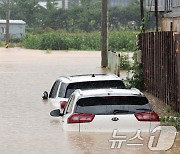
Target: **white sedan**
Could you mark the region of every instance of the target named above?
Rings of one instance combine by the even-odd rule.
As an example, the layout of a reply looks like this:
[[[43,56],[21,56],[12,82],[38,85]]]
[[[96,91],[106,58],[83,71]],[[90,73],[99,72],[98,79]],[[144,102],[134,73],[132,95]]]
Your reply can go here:
[[[122,132],[135,132],[139,129],[144,132],[148,132],[152,131],[156,127],[160,125],[159,116],[154,112],[149,103],[146,97],[137,89],[97,89],[95,90],[76,90],[71,96],[68,101],[68,103],[65,109],[62,114],[59,109],[51,111],[50,115],[56,117],[60,116],[61,122],[64,130],[70,131],[74,131],[85,132],[83,131],[92,132],[111,132],[115,129]]]

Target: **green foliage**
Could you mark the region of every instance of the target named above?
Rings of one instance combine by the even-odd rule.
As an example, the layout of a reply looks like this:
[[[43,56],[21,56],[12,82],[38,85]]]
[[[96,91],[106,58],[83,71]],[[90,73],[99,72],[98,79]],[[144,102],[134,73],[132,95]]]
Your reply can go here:
[[[177,116],[165,116],[160,118],[161,124],[161,125],[165,125],[177,127],[176,128],[179,132],[180,130],[180,114],[175,115]]]
[[[51,33],[37,34],[38,35],[27,34],[23,39],[23,46],[27,48],[38,49],[45,50],[49,49],[56,50],[65,50],[69,49],[84,50],[100,50],[100,33],[96,32],[92,33],[76,33],[58,32],[49,32]]]
[[[62,29],[70,32],[74,32],[78,31],[87,32],[96,31],[101,29],[101,0],[81,0],[81,5],[76,5],[78,4],[71,1],[71,5],[69,9],[56,8],[56,0],[47,0],[46,8],[40,6],[38,3],[39,0],[10,0],[11,15],[11,19],[23,20],[27,23],[28,27],[33,28],[42,27],[44,28],[49,27],[55,29]],[[135,0],[132,3],[125,7],[109,7],[109,29],[119,29],[120,27],[124,27],[127,29],[132,29],[131,25],[127,25],[129,21],[135,21],[136,23],[135,27],[140,27],[140,16],[139,1]],[[6,0],[3,0],[3,3],[0,3],[0,18],[5,19],[6,15]]]
[[[120,60],[120,69],[123,70],[131,70],[131,67],[130,62],[127,55],[121,55]]]
[[[26,35],[23,39],[22,45],[27,48],[36,49],[40,49],[40,45],[41,39],[42,38],[38,37],[38,35]]]
[[[96,32],[86,33],[88,32],[71,33],[63,31],[55,31],[49,30],[46,32],[44,32],[40,30],[36,30],[30,34],[28,34],[22,39],[22,43],[24,47],[28,48],[37,49],[41,49],[45,50],[49,49],[56,50],[65,50],[69,49],[84,50],[100,50],[100,45],[101,41],[100,39],[101,35],[100,32]],[[125,31],[127,32],[121,31],[110,31],[109,42],[109,49],[126,50],[124,51],[130,50],[134,50],[136,47],[135,40],[136,42],[135,37],[136,33],[131,31]]]
[[[0,41],[0,47],[4,47],[2,46],[4,45],[2,41]]]
[[[141,90],[144,90],[144,86],[143,75],[142,64],[138,63],[137,60],[137,53],[134,53],[133,59],[134,61],[132,68],[133,72],[132,70],[133,76],[131,78],[127,78],[125,81],[127,87],[129,88],[133,88],[133,87],[137,88]]]
[[[109,9],[109,20],[112,28],[119,28],[119,25],[128,27],[131,27],[131,25],[128,25],[128,22],[131,21],[135,21],[137,26],[139,27],[141,22],[140,17],[140,6],[139,1],[135,0],[127,6],[125,7],[113,7]]]
[[[112,50],[118,51],[119,49],[127,51],[135,51],[137,47],[136,46],[136,36],[138,33],[139,32],[132,31],[128,31],[121,30],[119,31],[110,31],[109,34],[109,49]]]
[[[11,12],[11,19],[16,19],[20,20],[20,19],[25,21],[29,26],[34,27],[38,25],[39,23],[39,19],[37,17],[39,16],[39,12],[37,11],[39,11],[38,0],[12,0],[10,4]]]
[[[129,84],[131,88],[133,87],[137,88],[141,90],[144,90],[144,86],[143,77],[142,65],[140,64],[138,64],[137,67],[138,68],[136,68],[132,71],[133,75],[132,78],[128,79]]]

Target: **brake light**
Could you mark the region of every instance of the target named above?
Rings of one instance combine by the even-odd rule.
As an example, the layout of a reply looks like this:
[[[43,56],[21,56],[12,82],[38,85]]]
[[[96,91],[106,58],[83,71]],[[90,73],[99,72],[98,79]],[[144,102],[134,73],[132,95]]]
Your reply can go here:
[[[160,121],[158,114],[154,112],[142,112],[140,113],[136,113],[135,116],[136,117],[138,121],[152,121],[156,122]]]
[[[79,123],[88,123],[92,121],[94,119],[95,115],[91,114],[79,113],[75,113],[73,114],[68,118],[67,122],[68,124]]]
[[[60,108],[63,109],[66,107],[67,103],[66,101],[60,101]]]

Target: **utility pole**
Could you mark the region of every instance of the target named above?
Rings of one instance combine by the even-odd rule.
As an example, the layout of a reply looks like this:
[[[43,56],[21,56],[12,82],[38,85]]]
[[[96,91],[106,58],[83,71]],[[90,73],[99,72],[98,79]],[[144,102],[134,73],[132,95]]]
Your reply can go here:
[[[6,0],[6,46],[4,47],[8,48],[9,40],[9,26],[10,12],[10,0]]]
[[[102,8],[101,23],[101,58],[102,58],[101,62],[101,66],[103,67],[107,67],[108,65],[108,0],[102,0]]]
[[[156,24],[156,32],[158,32],[158,0],[155,0],[155,10]]]
[[[62,8],[65,9],[65,0],[62,0]]]
[[[145,0],[140,0],[140,4],[141,14],[141,29],[140,27],[141,32],[145,32],[145,25],[144,12],[144,2],[143,1]]]

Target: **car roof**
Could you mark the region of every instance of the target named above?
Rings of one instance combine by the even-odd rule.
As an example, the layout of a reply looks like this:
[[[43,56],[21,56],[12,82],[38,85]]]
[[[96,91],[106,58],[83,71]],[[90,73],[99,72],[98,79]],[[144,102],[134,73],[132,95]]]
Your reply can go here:
[[[144,96],[144,94],[137,89],[136,88],[132,88],[130,89],[101,89],[85,90],[81,90],[79,89],[74,92],[74,93],[78,93],[81,97],[90,97],[94,96],[92,97],[105,96]]]
[[[121,78],[113,74],[84,74],[82,75],[66,76],[60,76],[58,79],[65,83],[70,83],[79,82],[94,81],[99,81],[114,80],[121,80]]]

